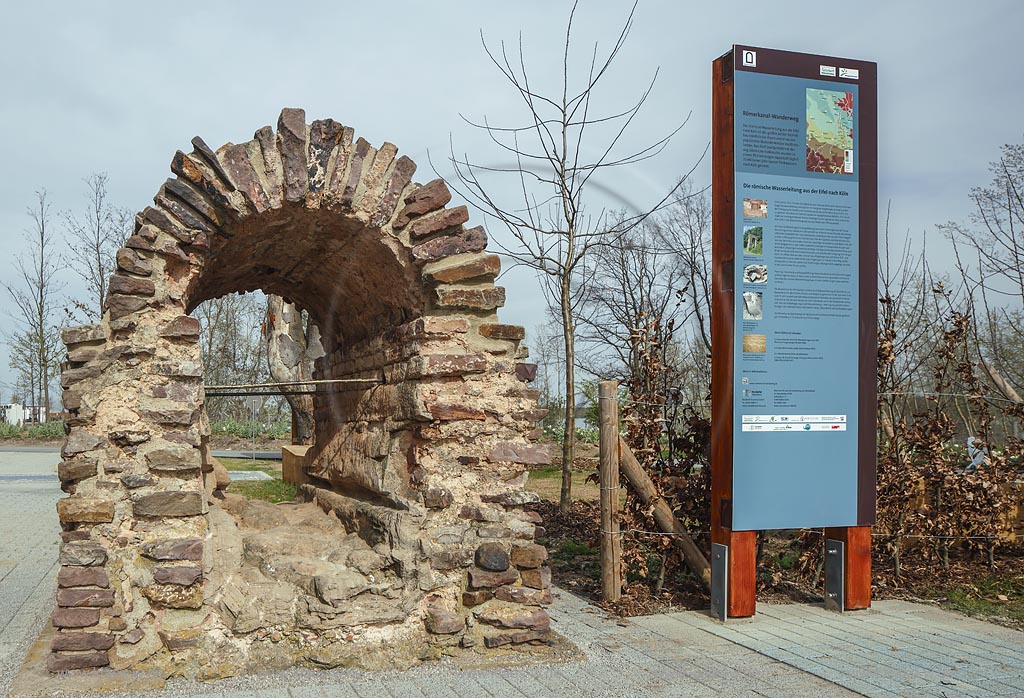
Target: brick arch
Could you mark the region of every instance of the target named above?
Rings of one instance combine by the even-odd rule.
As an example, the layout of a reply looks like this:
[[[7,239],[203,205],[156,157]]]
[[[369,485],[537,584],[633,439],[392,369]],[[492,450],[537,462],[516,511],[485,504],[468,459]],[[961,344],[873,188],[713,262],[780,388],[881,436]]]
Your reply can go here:
[[[59,475],[68,497],[57,503],[63,530],[51,669],[154,667],[200,674],[213,654],[229,674],[271,661],[298,664],[349,661],[368,653],[358,640],[296,652],[285,659],[256,630],[293,637],[324,627],[373,626],[379,662],[421,656],[425,647],[537,641],[548,628],[542,606],[550,598],[543,549],[532,542],[539,520],[528,508],[524,465],[546,461],[546,449],[530,442],[543,411],[537,409],[520,328],[497,322],[505,291],[492,283],[500,268],[482,228],[469,228],[466,207],[448,207],[451,197],[443,182],[413,183],[414,163],[388,142],[377,148],[330,118],[307,124],[303,110],[284,109],[275,130],[265,126],[247,143],[211,149],[198,137],[191,153],[176,152],[170,178],[137,218],[134,233],[119,253],[101,323],[64,330],[68,356],[61,375],[69,428]],[[230,522],[220,509],[209,464],[198,322],[187,314],[205,299],[258,289],[284,296],[308,310],[319,324],[327,354],[316,363],[316,378],[374,379],[372,383],[336,385],[314,397],[317,443],[303,467],[300,497],[315,504],[338,525],[338,540],[356,541],[380,559],[379,575],[390,575],[387,599],[402,610],[368,618],[358,602],[323,598],[320,587],[345,565],[318,560],[321,581],[284,611],[246,607],[268,589],[263,578],[242,583],[230,564]],[[272,591],[286,596],[292,579]]]

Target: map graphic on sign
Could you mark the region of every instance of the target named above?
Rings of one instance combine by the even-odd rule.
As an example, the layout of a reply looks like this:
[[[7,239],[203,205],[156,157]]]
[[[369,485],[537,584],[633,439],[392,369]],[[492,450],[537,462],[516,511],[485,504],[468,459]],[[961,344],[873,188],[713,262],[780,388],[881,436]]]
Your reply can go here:
[[[854,144],[853,118],[854,98],[852,93],[812,88],[806,88],[806,168],[808,172],[819,172],[831,174],[854,174],[853,154]]]

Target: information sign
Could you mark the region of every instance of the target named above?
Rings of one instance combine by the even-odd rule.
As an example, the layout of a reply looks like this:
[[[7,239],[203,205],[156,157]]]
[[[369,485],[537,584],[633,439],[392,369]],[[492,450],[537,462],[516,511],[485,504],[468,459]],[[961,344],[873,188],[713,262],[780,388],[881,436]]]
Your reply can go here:
[[[731,303],[716,303],[715,311],[732,315],[718,326],[730,329],[731,361],[728,370],[716,372],[713,401],[728,393],[731,411],[716,410],[716,416],[727,419],[731,450],[730,529],[736,531],[810,527],[856,526],[873,524],[875,475],[876,245],[877,235],[875,65],[871,63],[739,46],[733,48],[732,89],[731,192],[716,192],[716,197],[731,194],[731,229],[716,220],[715,235],[728,234],[730,245],[717,244],[720,282]],[[716,168],[724,167],[716,150]]]

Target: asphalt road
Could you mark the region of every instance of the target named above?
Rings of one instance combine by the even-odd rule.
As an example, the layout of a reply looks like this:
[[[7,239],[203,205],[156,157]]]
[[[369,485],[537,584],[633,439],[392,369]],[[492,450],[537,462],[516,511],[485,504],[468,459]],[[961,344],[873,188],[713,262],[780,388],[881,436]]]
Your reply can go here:
[[[282,456],[280,451],[249,451],[227,450],[212,450],[213,457],[222,458],[252,458],[264,460],[280,460]],[[8,446],[0,445],[0,453],[26,453],[53,454],[61,452],[59,447],[39,446]]]

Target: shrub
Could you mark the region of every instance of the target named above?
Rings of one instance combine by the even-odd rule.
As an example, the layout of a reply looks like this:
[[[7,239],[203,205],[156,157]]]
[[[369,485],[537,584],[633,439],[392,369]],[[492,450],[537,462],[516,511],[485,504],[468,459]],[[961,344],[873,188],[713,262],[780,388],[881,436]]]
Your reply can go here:
[[[64,438],[65,434],[64,422],[61,420],[52,420],[41,424],[31,424],[26,427],[25,434],[28,438],[46,439],[55,438]]]
[[[211,434],[231,436],[242,439],[253,438],[253,423],[243,420],[227,419],[223,420],[211,421]],[[269,424],[261,422],[255,425],[257,438],[278,439],[288,438],[291,433],[291,423],[287,420],[280,420]]]

